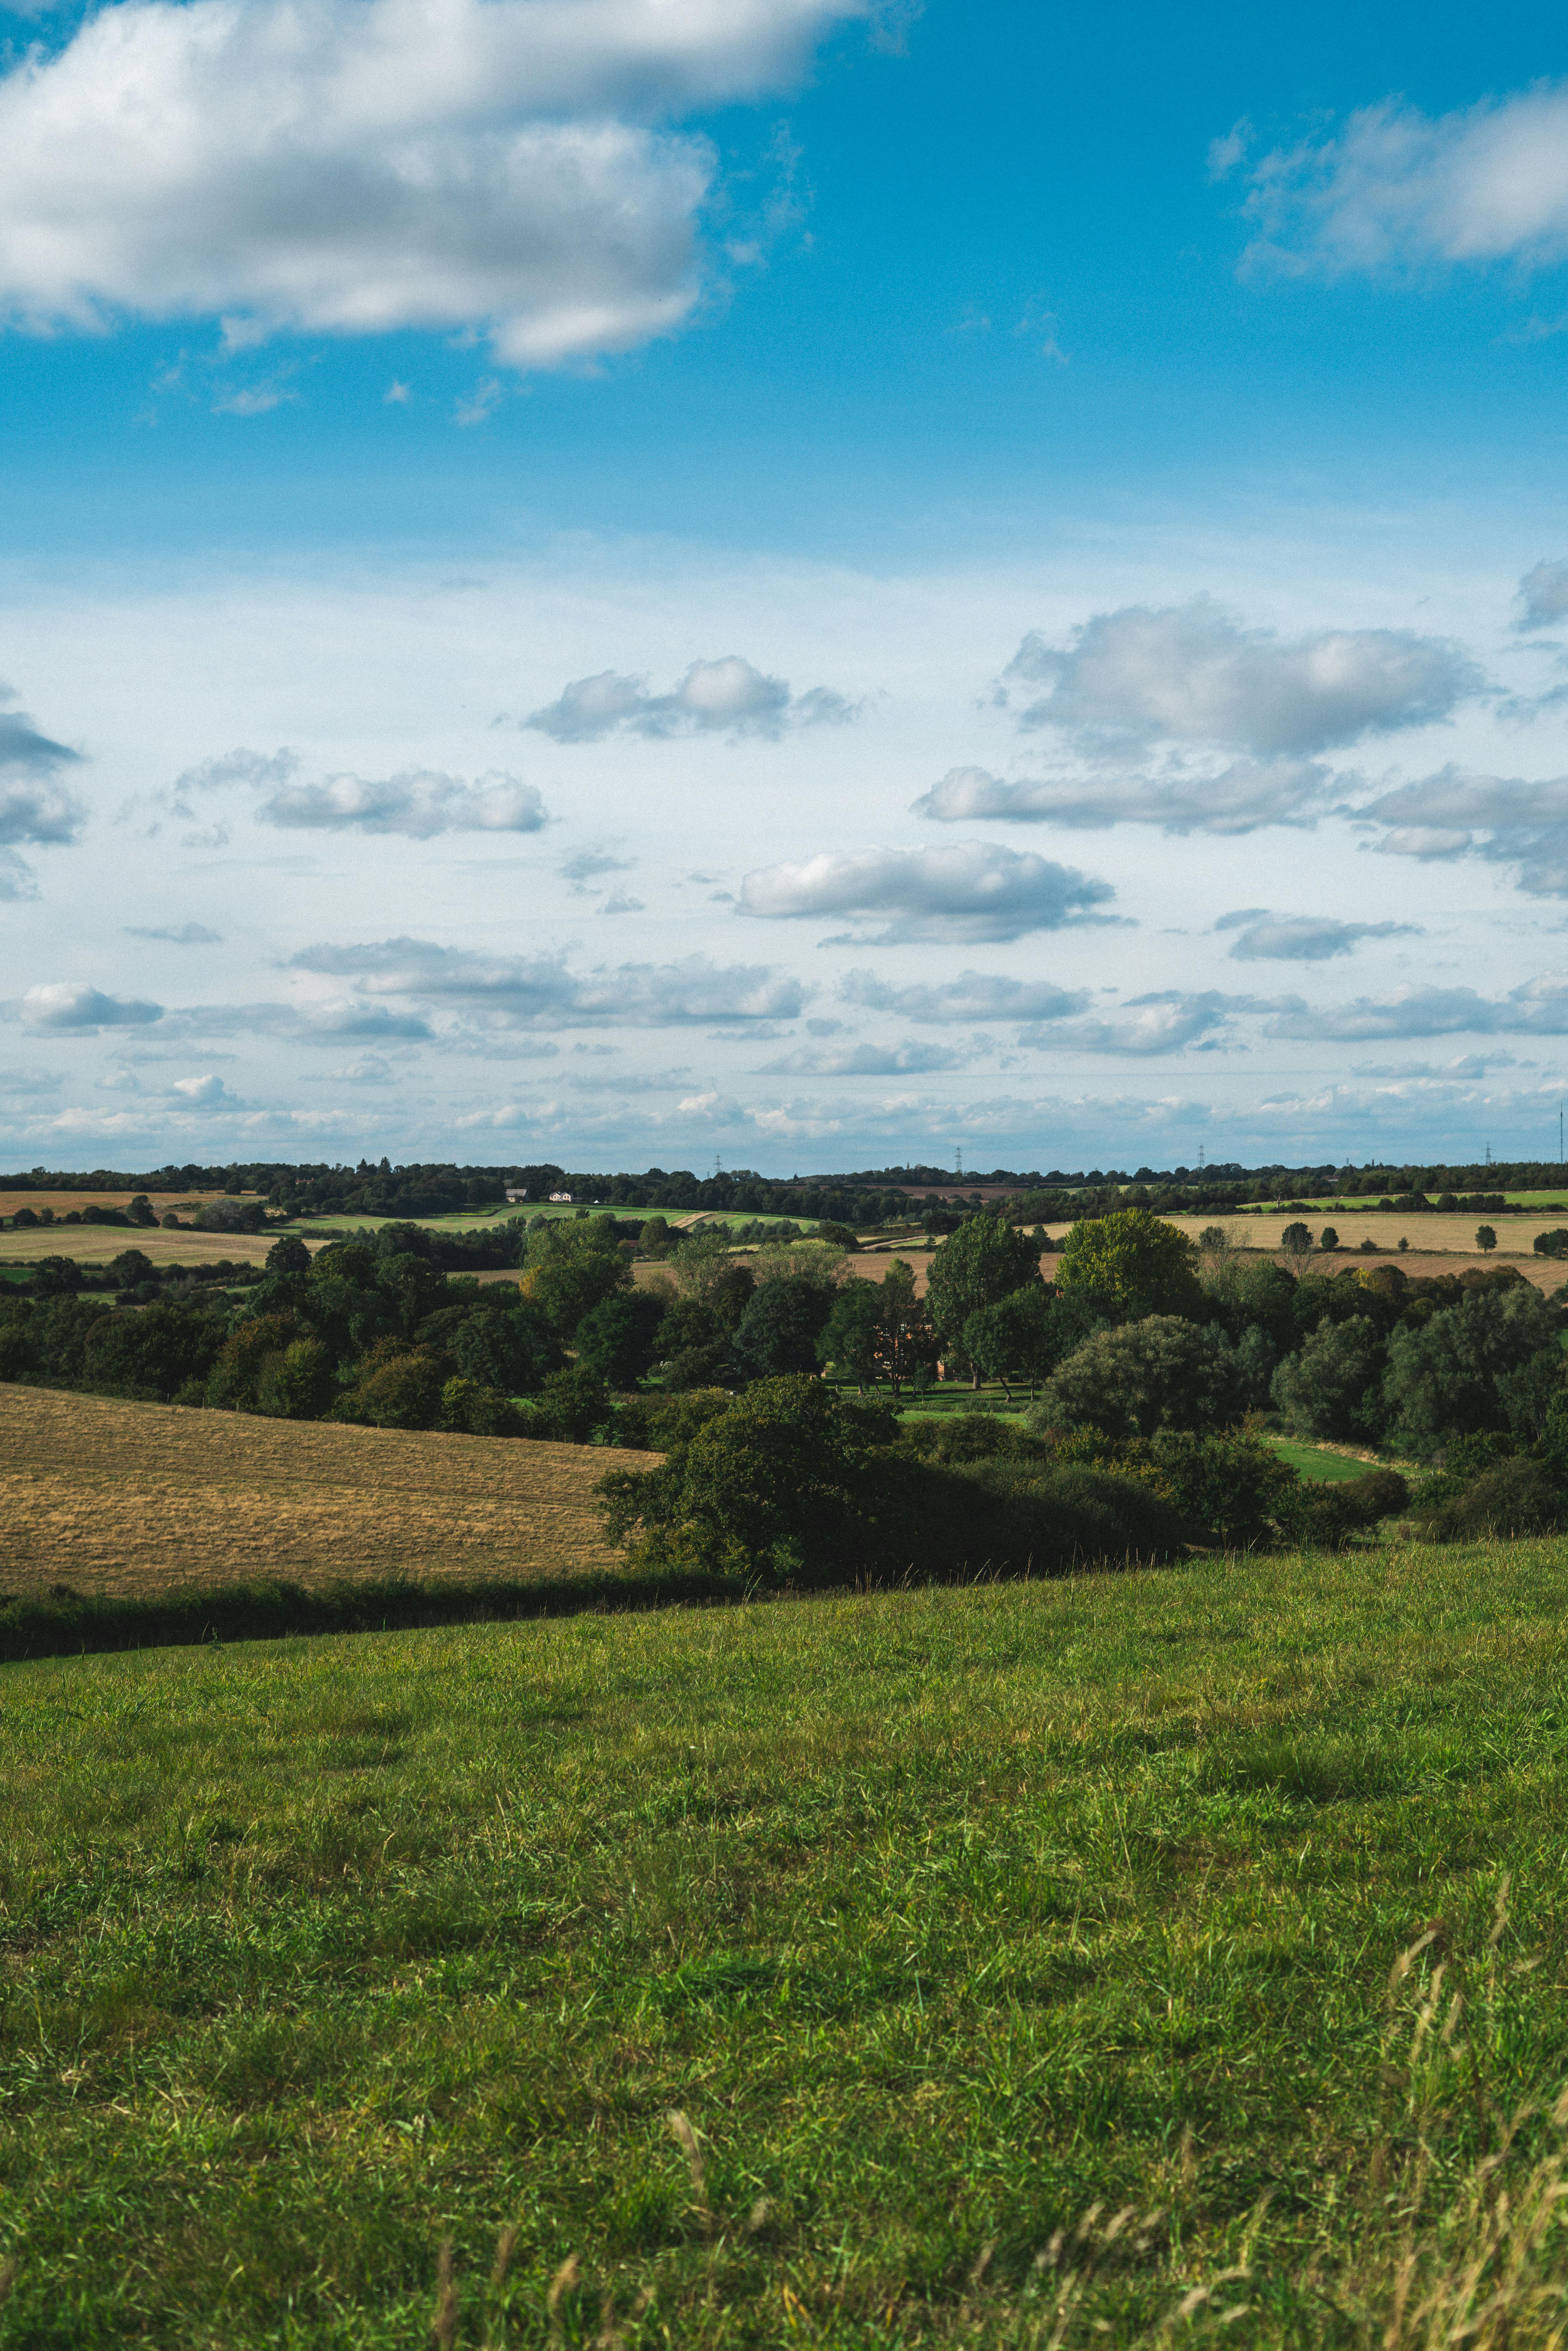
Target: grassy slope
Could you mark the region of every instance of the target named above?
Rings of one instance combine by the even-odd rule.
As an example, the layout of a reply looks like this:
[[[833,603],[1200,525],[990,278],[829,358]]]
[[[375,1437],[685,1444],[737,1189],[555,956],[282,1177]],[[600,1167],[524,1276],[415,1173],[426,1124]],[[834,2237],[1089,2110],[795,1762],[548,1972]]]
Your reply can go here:
[[[1387,2214],[1418,2136],[1433,2148],[1426,2203],[1444,2207],[1505,2108],[1568,2074],[1563,1936],[1568,1566],[1554,1544],[1192,1567],[1145,1577],[43,1664],[4,1672],[0,2239],[16,2264],[0,2344],[408,2346],[428,2343],[440,2240],[455,2239],[460,2340],[545,2343],[549,2281],[576,2254],[582,2282],[558,2294],[554,2340],[696,2345],[1047,2343],[1064,2266],[1083,2268],[1082,2245],[1036,2261],[1092,2204],[1162,2216],[1122,2231],[1065,2329],[1069,2342],[1134,2341],[1189,2286],[1250,2257],[1253,2276],[1214,2286],[1228,2343],[1352,2344],[1389,2273]],[[1411,2017],[1437,1962],[1468,1995],[1463,2027],[1407,2069]],[[1441,1937],[1388,1993],[1396,1955],[1437,1919]],[[706,2170],[699,2194],[667,2116],[689,2116]],[[518,2230],[506,2285],[486,2285],[498,2232]],[[1512,1916],[1488,1949],[1504,1878]],[[627,2332],[604,2336],[606,2294]]]

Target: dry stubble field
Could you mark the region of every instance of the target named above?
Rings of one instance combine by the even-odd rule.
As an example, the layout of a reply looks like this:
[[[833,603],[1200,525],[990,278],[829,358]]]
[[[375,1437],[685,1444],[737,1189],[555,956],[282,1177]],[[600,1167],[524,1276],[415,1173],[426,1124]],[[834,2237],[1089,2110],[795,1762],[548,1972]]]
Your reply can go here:
[[[0,1593],[14,1594],[64,1583],[78,1593],[142,1598],[180,1584],[219,1585],[272,1576],[309,1586],[371,1576],[521,1578],[613,1569],[619,1559],[603,1545],[591,1489],[608,1463],[599,1449],[564,1445],[308,1424],[0,1385]]]

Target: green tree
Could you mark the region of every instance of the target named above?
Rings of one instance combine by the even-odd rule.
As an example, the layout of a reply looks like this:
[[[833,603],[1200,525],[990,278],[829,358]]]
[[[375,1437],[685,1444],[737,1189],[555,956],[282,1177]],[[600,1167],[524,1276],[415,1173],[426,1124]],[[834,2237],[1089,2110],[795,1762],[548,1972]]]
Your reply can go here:
[[[420,1329],[422,1340],[446,1344],[455,1357],[460,1373],[468,1381],[511,1395],[534,1394],[548,1375],[561,1366],[561,1348],[539,1305],[512,1293],[517,1301],[507,1310],[474,1310],[463,1315],[448,1337],[438,1330],[447,1318],[442,1314]]]
[[[1049,1376],[1071,1346],[1054,1293],[1036,1280],[970,1316],[963,1330],[964,1351],[988,1376],[999,1379],[1010,1402],[1012,1379],[1028,1381],[1032,1397],[1040,1381]]]
[[[331,1354],[326,1346],[314,1337],[292,1341],[281,1353],[266,1358],[256,1383],[256,1406],[262,1415],[304,1420],[319,1418],[332,1402],[334,1387]]]
[[[1437,1312],[1419,1327],[1402,1325],[1391,1334],[1385,1385],[1391,1412],[1414,1448],[1424,1451],[1450,1436],[1505,1427],[1510,1418],[1500,1383],[1557,1344],[1558,1318],[1533,1287],[1522,1282],[1510,1289],[1474,1290],[1456,1306]]]
[[[1489,1224],[1483,1224],[1478,1227],[1475,1236],[1476,1247],[1483,1253],[1490,1253],[1497,1248],[1498,1242],[1496,1229]]]
[[[1568,1259],[1568,1228],[1556,1228],[1535,1235],[1532,1246],[1534,1253],[1552,1259]]]
[[[964,1330],[970,1317],[1040,1278],[1039,1256],[1028,1236],[999,1219],[978,1214],[967,1219],[941,1243],[932,1257],[927,1275],[927,1297],[934,1327],[950,1350],[962,1350]],[[973,1384],[980,1384],[977,1366]]]
[[[1196,1266],[1197,1252],[1194,1243],[1176,1227],[1144,1209],[1125,1209],[1097,1218],[1078,1220],[1071,1229],[1057,1269],[1057,1286],[1066,1290],[1081,1289],[1098,1293],[1122,1321],[1137,1322],[1152,1316],[1197,1318],[1205,1308]]]
[[[1153,1316],[1098,1332],[1071,1354],[1049,1381],[1040,1408],[1061,1426],[1098,1430],[1112,1437],[1151,1437],[1159,1428],[1208,1433],[1238,1419],[1242,1406],[1241,1377],[1234,1351],[1218,1325],[1199,1326],[1177,1316]]]
[[[590,1369],[580,1366],[570,1366],[551,1374],[544,1383],[534,1413],[534,1425],[540,1436],[563,1442],[585,1443],[610,1419],[612,1407],[604,1383]]]
[[[862,1278],[847,1280],[838,1292],[830,1315],[816,1342],[819,1359],[843,1377],[852,1379],[862,1392],[878,1378],[883,1344],[883,1305],[878,1285]]]
[[[304,1241],[297,1234],[286,1234],[269,1248],[265,1262],[266,1272],[274,1275],[308,1275],[311,1270],[311,1255]]]
[[[595,1218],[583,1220],[538,1219],[529,1228],[528,1267],[522,1281],[523,1294],[538,1302],[559,1338],[570,1342],[584,1317],[605,1298],[631,1284],[631,1269],[607,1226],[612,1220]]]
[[[1364,1314],[1337,1323],[1325,1315],[1297,1353],[1279,1366],[1270,1389],[1276,1405],[1294,1426],[1306,1434],[1343,1441],[1367,1443],[1378,1441],[1383,1426],[1381,1383],[1386,1353],[1377,1325]]]
[[[860,1277],[846,1281],[833,1296],[831,1311],[816,1342],[818,1358],[854,1380],[861,1390],[884,1377],[895,1396],[914,1379],[921,1364],[928,1365],[936,1360],[936,1341],[926,1301],[917,1295],[914,1270],[904,1260],[894,1259],[880,1284]]]
[[[609,1388],[624,1391],[633,1388],[652,1367],[665,1311],[664,1300],[654,1294],[632,1290],[613,1294],[591,1310],[577,1328],[575,1346],[579,1364],[594,1374]]]
[[[753,1296],[735,1332],[734,1347],[737,1359],[747,1379],[766,1379],[814,1373],[818,1360],[817,1342],[832,1311],[836,1295],[833,1286],[808,1274],[799,1274],[765,1283]]]

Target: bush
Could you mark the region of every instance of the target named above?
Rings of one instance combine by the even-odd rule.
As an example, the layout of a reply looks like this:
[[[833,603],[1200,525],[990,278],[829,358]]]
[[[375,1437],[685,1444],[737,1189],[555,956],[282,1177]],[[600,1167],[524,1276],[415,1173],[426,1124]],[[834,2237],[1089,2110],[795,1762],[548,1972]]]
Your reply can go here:
[[[1534,1253],[1552,1259],[1568,1259],[1568,1228],[1561,1228],[1536,1234],[1532,1246]]]
[[[1352,1480],[1302,1480],[1283,1500],[1277,1516],[1281,1531],[1296,1543],[1335,1550],[1342,1549],[1358,1534],[1372,1531],[1382,1519],[1407,1506],[1410,1491],[1404,1479],[1391,1470],[1375,1469]]]
[[[528,1424],[524,1415],[507,1395],[473,1380],[455,1375],[442,1387],[438,1425],[444,1430],[477,1436],[516,1437],[527,1433]]]
[[[1257,1437],[1240,1433],[1207,1437],[1166,1430],[1152,1439],[1152,1459],[1169,1484],[1174,1505],[1187,1541],[1229,1549],[1258,1545],[1289,1506],[1299,1483],[1295,1472]]]
[[[1471,1481],[1464,1489],[1424,1509],[1418,1498],[1416,1515],[1419,1531],[1427,1540],[1439,1541],[1531,1535],[1556,1531],[1566,1516],[1563,1489],[1546,1466],[1521,1456],[1502,1459]]]

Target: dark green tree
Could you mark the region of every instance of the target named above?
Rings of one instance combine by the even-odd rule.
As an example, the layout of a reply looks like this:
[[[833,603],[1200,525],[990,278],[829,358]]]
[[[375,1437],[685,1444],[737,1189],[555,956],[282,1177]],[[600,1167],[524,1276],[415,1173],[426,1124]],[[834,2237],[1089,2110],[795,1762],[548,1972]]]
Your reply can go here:
[[[1382,1435],[1384,1420],[1381,1382],[1386,1355],[1377,1325],[1370,1316],[1361,1315],[1337,1323],[1325,1316],[1297,1353],[1280,1364],[1271,1384],[1272,1399],[1290,1422],[1302,1433],[1344,1442],[1375,1443]]]
[[[969,1217],[945,1239],[933,1254],[927,1272],[927,1298],[934,1326],[948,1350],[962,1351],[964,1330],[971,1316],[997,1303],[1040,1277],[1039,1256],[1028,1236],[998,1218],[979,1215]],[[973,1382],[977,1387],[980,1374],[977,1367]]]
[[[1049,1382],[1040,1406],[1060,1426],[1098,1430],[1111,1437],[1151,1437],[1158,1429],[1211,1432],[1236,1421],[1242,1408],[1242,1386],[1234,1351],[1218,1325],[1199,1326],[1176,1316],[1153,1316],[1098,1332],[1069,1356]]]

